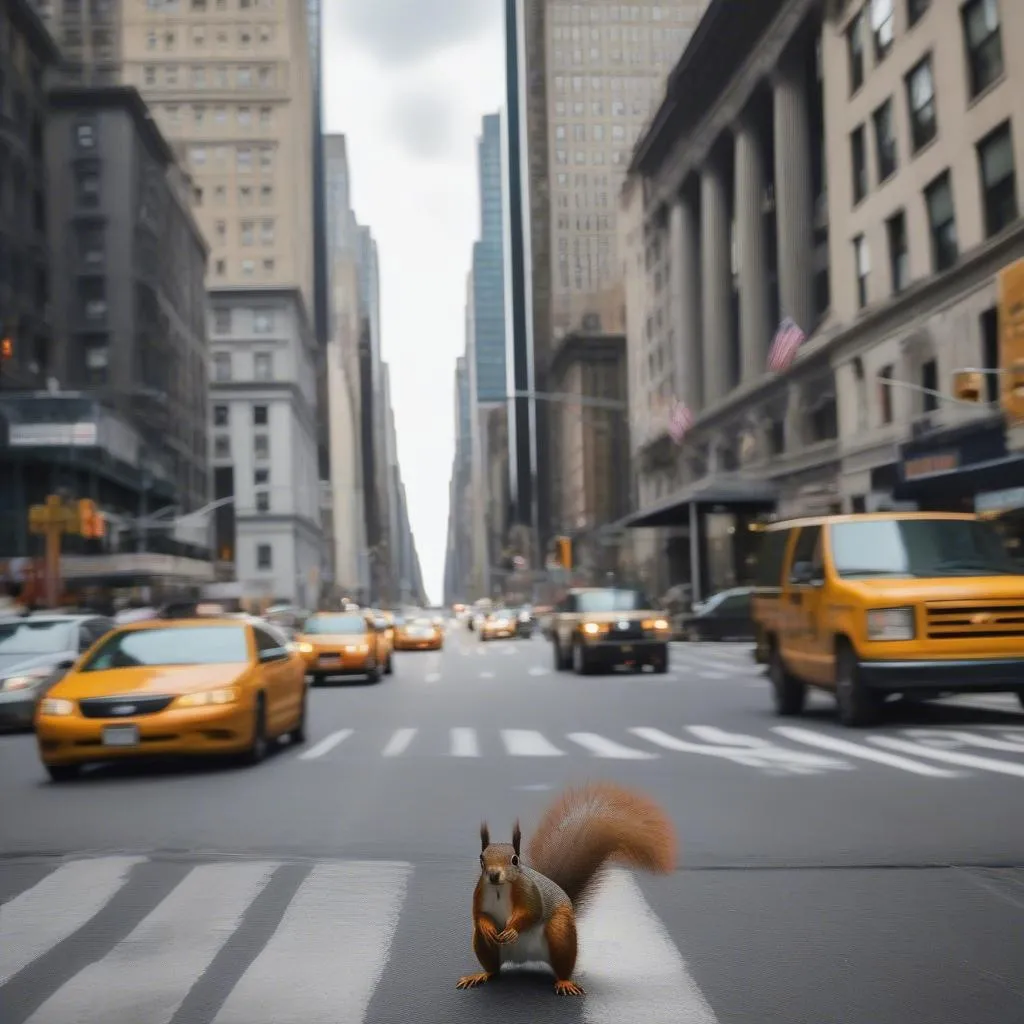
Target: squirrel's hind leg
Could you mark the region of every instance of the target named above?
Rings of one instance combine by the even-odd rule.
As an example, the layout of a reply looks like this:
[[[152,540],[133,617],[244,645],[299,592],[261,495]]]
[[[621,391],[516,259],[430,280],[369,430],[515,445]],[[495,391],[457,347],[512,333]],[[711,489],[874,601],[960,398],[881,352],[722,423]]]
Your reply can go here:
[[[554,989],[558,996],[584,996],[584,990],[571,979],[576,964],[578,945],[574,914],[570,906],[562,906],[554,910],[545,928],[545,935],[548,944],[550,965],[555,974],[556,979]]]
[[[484,937],[479,930],[474,929],[472,944],[473,951],[485,971],[478,973],[466,975],[458,980],[456,989],[469,989],[482,985],[498,975],[501,966],[500,953],[498,946]]]

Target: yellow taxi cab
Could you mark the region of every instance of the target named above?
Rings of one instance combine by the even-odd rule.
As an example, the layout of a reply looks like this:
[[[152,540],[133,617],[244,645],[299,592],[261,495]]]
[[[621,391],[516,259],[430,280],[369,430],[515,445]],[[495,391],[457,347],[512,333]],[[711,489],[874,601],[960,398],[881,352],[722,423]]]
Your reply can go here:
[[[391,646],[387,641],[385,631],[368,610],[348,610],[344,612],[318,612],[306,619],[292,644],[304,660],[307,673],[313,677],[314,683],[336,676],[365,676],[372,682],[379,682],[383,674],[393,674]]]
[[[933,698],[955,693],[1012,692],[1024,703],[1024,564],[1012,558],[994,527],[969,513],[886,512],[794,519],[765,525],[752,610],[756,639],[756,660],[768,666],[776,712],[787,717],[802,713],[809,687],[834,693],[840,722],[852,728],[877,723],[888,697]]]
[[[485,615],[478,628],[481,641],[499,638],[511,638],[515,636],[518,628],[517,615],[508,609],[501,608],[491,611]]]
[[[395,630],[393,620],[393,615],[389,612],[375,609],[371,612],[375,625],[382,633],[386,669],[389,673],[393,672],[393,665],[391,656],[394,649],[394,638]]]
[[[403,651],[426,650],[439,650],[443,649],[444,635],[443,630],[437,627],[429,617],[415,617],[407,618],[403,617],[396,625],[394,646],[396,650]]]
[[[241,755],[247,764],[262,761],[271,742],[286,735],[296,744],[306,740],[307,691],[302,660],[290,651],[286,639],[272,627],[251,618],[215,618],[146,620],[117,627],[92,646],[39,703],[34,721],[38,747],[43,764],[55,782],[73,779],[84,765],[140,756],[180,756]]]

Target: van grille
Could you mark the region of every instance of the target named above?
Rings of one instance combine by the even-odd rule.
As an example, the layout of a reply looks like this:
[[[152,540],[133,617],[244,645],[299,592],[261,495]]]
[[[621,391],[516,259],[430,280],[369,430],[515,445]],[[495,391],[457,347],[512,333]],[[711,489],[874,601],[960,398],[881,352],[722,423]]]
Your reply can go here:
[[[965,604],[953,603],[934,603],[926,605],[926,625],[928,638],[935,640],[951,639],[1024,638],[1024,604],[1018,601],[1010,602],[990,602]]]

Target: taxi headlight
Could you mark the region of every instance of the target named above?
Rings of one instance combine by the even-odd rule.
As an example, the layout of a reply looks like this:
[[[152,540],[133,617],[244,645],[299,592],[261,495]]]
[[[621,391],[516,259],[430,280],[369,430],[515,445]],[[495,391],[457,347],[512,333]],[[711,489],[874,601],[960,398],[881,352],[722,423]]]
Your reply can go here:
[[[226,687],[203,691],[199,691],[180,696],[176,703],[178,707],[195,707],[236,703],[240,699],[241,693],[239,687]]]
[[[73,714],[75,710],[75,706],[73,702],[68,700],[57,698],[45,698],[40,702],[39,709],[41,715],[52,716],[69,716]]]
[[[907,641],[915,639],[914,607],[895,607],[895,608],[870,609],[867,614],[867,632],[869,641],[876,642],[899,641]]]
[[[644,620],[641,627],[645,630],[664,631],[669,629],[669,625],[668,621],[662,618],[659,618],[651,620]]]
[[[589,635],[597,635],[601,630],[600,624],[593,622],[585,622],[582,627],[583,632]]]
[[[295,641],[288,645],[292,651],[304,654],[308,654],[313,652],[314,648],[311,643],[304,641]]]

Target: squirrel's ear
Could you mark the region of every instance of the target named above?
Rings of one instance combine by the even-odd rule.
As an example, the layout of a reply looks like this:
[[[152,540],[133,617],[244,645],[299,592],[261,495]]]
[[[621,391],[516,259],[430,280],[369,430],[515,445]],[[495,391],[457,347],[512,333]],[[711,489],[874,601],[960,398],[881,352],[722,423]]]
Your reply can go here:
[[[485,822],[480,825],[481,851],[485,851],[490,844],[489,828]]]
[[[514,822],[512,841],[514,850],[516,856],[520,856],[521,838],[521,832],[519,819]]]

